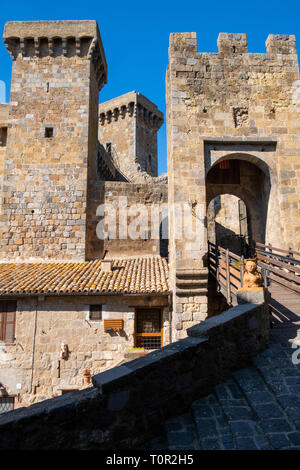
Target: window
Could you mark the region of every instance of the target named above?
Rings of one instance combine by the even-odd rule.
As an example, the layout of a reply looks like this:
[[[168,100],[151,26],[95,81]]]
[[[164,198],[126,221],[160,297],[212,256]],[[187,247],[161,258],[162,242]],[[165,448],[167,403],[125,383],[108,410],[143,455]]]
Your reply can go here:
[[[160,309],[152,309],[147,308],[143,309],[136,309],[135,326],[135,347],[142,347],[145,349],[158,349],[162,347],[163,334],[162,321],[162,315]]]
[[[0,130],[0,146],[6,146],[7,136],[7,127],[1,127]]]
[[[53,127],[46,127],[45,130],[45,137],[48,138],[52,138],[53,136]]]
[[[17,304],[13,301],[9,301],[5,302],[0,302],[0,340],[10,343],[14,342],[15,336],[15,324],[16,310]]]
[[[102,320],[102,305],[90,305],[90,320]]]
[[[106,151],[110,156],[111,154],[111,143],[106,143]]]
[[[5,397],[0,397],[0,414],[10,411],[14,409],[14,397],[4,396]]]

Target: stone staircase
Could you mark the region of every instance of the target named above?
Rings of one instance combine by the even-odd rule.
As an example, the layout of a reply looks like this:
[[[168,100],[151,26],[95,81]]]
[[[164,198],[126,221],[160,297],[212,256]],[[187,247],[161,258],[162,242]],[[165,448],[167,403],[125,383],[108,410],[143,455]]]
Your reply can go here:
[[[267,350],[255,357],[249,367],[236,371],[230,379],[215,388],[215,392],[194,402],[188,413],[171,420],[166,421],[164,435],[150,442],[143,446],[144,450],[255,450],[290,449],[300,450],[300,365],[294,365],[292,361],[293,352],[300,359],[300,354],[288,344],[272,344]]]

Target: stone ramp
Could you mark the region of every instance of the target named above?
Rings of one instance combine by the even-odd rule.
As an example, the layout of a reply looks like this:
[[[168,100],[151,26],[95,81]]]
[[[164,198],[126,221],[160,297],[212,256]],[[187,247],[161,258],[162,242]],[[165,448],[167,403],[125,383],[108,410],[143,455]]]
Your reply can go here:
[[[292,364],[292,354],[297,351],[288,345],[272,344],[268,349],[254,358],[250,366],[235,372],[232,377],[224,383],[216,387],[215,392],[194,402],[188,413],[165,423],[165,434],[144,446],[148,450],[245,450],[300,449],[300,364],[296,365]]]

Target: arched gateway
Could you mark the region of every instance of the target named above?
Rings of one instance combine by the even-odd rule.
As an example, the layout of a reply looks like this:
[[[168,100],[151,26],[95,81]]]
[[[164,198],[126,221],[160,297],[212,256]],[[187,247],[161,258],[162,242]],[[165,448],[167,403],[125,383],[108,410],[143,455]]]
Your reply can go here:
[[[234,153],[225,156],[218,159],[209,169],[206,176],[206,192],[207,204],[217,196],[224,194],[230,194],[235,196],[244,201],[247,209],[248,223],[248,235],[251,241],[255,241],[263,243],[267,240],[275,242],[282,235],[279,224],[273,224],[274,218],[274,214],[278,213],[276,182],[274,177],[272,186],[270,171],[268,165],[264,162],[255,158],[251,155]]]

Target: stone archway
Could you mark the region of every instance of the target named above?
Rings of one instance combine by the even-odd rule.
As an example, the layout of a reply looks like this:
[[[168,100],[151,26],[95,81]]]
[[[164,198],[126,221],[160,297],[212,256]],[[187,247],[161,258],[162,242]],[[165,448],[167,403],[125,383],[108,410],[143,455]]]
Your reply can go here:
[[[211,166],[207,173],[206,180],[206,192],[207,208],[210,201],[217,196],[224,194],[231,194],[243,200],[247,208],[247,212],[249,221],[249,235],[251,239],[257,242],[265,243],[268,238],[270,226],[268,222],[270,215],[270,210],[269,203],[271,191],[271,179],[267,164],[264,162],[260,165],[248,160],[246,155],[230,154],[219,159]]]
[[[249,252],[249,237],[251,237],[248,211],[243,199],[239,198],[236,196],[228,194],[222,194],[224,195],[219,195],[210,201],[207,210],[207,237],[210,242],[229,250],[239,256],[248,256]]]

